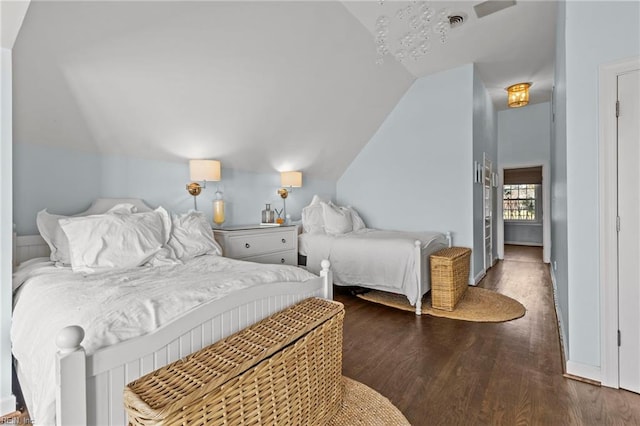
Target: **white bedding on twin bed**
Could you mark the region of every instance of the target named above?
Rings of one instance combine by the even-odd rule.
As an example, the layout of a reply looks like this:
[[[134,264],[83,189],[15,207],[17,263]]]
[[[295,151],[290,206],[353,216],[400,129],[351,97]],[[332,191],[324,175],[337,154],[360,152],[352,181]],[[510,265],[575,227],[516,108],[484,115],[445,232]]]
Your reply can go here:
[[[88,355],[105,346],[146,334],[173,320],[205,302],[221,298],[233,291],[259,284],[292,281],[304,281],[315,277],[308,272],[292,266],[268,265],[240,261],[213,255],[204,255],[180,264],[136,268],[91,274],[73,273],[70,267],[56,267],[49,259],[31,260],[20,267],[14,276],[14,288],[21,285],[15,296],[11,334],[13,349],[24,395],[31,417],[39,424],[53,424],[55,420],[55,339],[58,332],[67,325],[81,325],[86,333],[82,344]]]
[[[448,242],[444,234],[435,232],[409,232],[368,229],[353,232],[334,235],[311,233],[304,233],[299,236],[299,252],[307,257],[307,269],[315,273],[320,271],[320,262],[324,259],[330,259],[335,284],[362,286],[406,295],[410,303],[414,306],[418,298],[418,285],[419,281],[414,242],[418,240],[422,242],[423,252],[429,254],[448,246]],[[429,288],[428,283],[424,283],[423,293]]]

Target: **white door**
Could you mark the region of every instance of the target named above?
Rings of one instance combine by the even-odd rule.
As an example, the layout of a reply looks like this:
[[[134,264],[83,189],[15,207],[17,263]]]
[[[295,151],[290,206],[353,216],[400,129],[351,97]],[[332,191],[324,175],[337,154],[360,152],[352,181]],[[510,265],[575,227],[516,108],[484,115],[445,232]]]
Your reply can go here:
[[[619,300],[619,324],[620,336],[619,359],[619,382],[621,388],[640,393],[640,69],[632,72],[618,76],[618,98],[619,106],[618,129],[618,213],[620,224],[618,236]]]

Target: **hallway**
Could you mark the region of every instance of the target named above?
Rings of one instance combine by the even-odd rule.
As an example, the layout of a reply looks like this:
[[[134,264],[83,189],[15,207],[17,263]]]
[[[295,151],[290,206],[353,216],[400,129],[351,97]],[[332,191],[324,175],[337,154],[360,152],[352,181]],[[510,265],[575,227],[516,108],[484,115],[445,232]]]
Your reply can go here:
[[[346,306],[343,373],[370,386],[389,398],[405,415],[413,425],[452,424],[531,424],[564,425],[640,424],[640,395],[592,385],[564,378],[549,268],[541,260],[541,248],[505,246],[505,259],[490,269],[480,286],[500,292],[520,301],[527,309],[525,316],[513,321],[495,324],[465,322],[412,314],[364,301],[337,287],[335,298]]]

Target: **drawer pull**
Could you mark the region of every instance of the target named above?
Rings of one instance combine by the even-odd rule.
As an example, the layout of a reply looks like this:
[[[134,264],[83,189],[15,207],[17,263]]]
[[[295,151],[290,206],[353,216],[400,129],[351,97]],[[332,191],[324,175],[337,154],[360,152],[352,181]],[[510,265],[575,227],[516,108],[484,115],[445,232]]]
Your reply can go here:
[[[283,237],[281,241],[284,245],[286,243],[286,239],[284,238]]]
[[[283,258],[281,258],[281,263],[284,264],[285,263],[285,259]]]
[[[245,246],[247,249],[250,248],[250,244],[248,243],[246,243]]]

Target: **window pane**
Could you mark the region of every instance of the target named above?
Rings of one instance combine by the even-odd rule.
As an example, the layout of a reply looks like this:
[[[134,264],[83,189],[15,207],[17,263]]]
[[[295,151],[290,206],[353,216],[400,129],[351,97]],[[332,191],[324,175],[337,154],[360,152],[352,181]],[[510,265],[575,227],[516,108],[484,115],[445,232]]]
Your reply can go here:
[[[503,202],[503,218],[507,220],[525,220],[532,221],[536,220],[536,185],[504,185]]]

